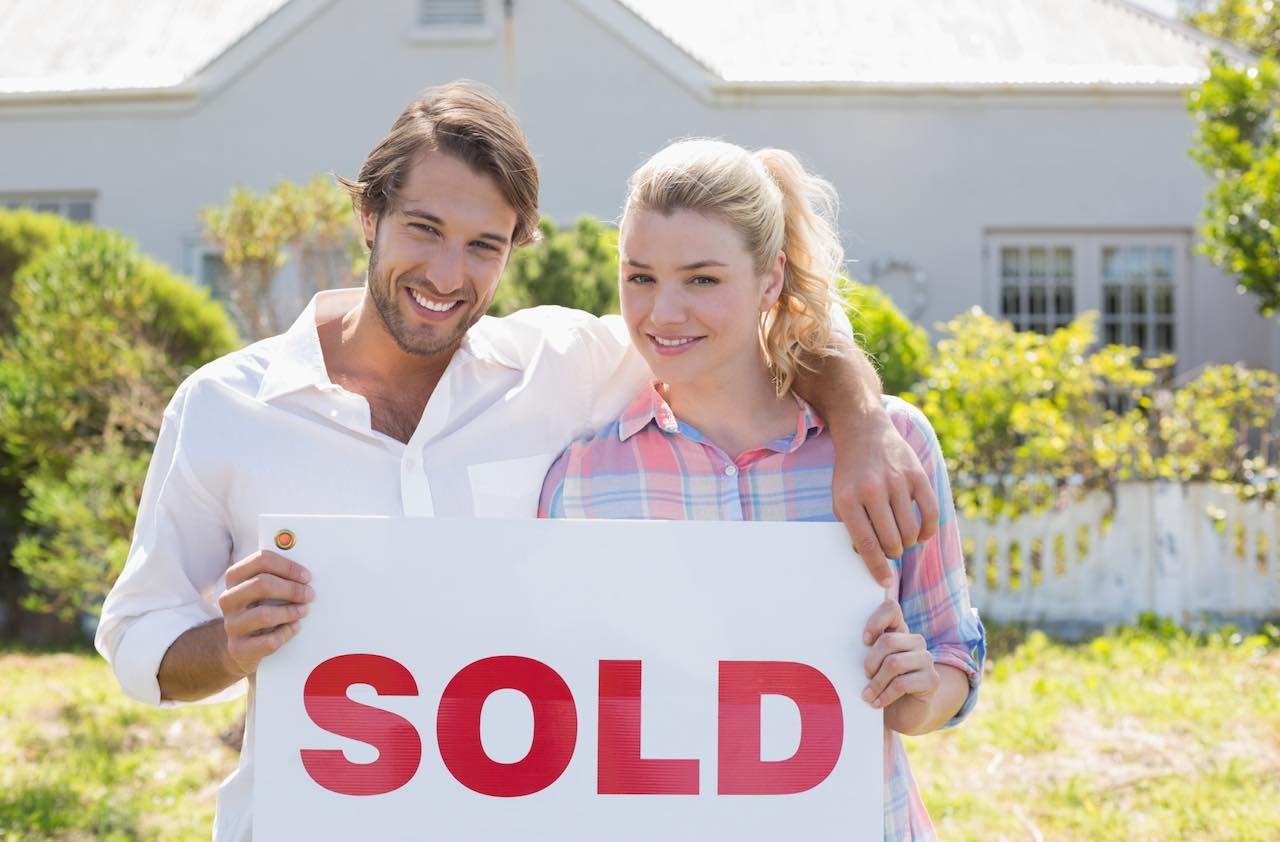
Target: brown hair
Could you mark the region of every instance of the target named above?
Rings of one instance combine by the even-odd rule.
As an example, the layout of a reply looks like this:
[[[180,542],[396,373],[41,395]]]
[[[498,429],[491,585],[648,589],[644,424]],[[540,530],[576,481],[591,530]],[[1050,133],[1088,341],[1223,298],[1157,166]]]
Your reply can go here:
[[[715,214],[742,233],[758,274],[763,274],[780,251],[785,257],[783,285],[777,303],[761,317],[759,328],[762,348],[779,394],[787,393],[802,370],[813,370],[820,359],[833,354],[832,308],[837,299],[844,256],[835,224],[838,202],[830,183],[807,171],[789,151],[764,148],[753,153],[736,145],[718,140],[694,139],[671,144],[653,156],[631,178],[624,216],[635,208],[669,214],[679,209]]]
[[[359,211],[379,217],[398,202],[398,193],[416,157],[426,151],[439,151],[458,158],[476,172],[491,176],[505,199],[516,212],[516,224],[511,238],[515,247],[537,241],[539,175],[524,133],[512,113],[490,88],[466,79],[424,90],[401,113],[386,136],[370,151],[355,180],[337,177]]]

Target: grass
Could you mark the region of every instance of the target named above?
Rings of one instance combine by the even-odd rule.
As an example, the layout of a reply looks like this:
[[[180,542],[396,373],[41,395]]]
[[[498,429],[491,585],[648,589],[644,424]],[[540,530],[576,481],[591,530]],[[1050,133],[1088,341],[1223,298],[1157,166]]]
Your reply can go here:
[[[1245,636],[1228,629],[1206,636],[1190,636],[1167,624],[1148,622],[1142,628],[1122,630],[1083,644],[1064,645],[1034,631],[992,657],[977,710],[961,728],[906,740],[914,771],[941,838],[947,840],[1254,840],[1280,840],[1280,629],[1270,625],[1264,634]]]
[[[906,741],[927,804],[943,840],[1072,840],[1280,840],[1280,628],[1249,637],[1228,631],[1192,637],[1166,624],[1150,622],[1081,644],[1058,644],[1039,632],[994,628],[981,700],[973,716],[960,728]],[[236,765],[236,753],[223,741],[239,712],[238,702],[158,711],[123,699],[107,667],[91,653],[0,650],[0,840],[205,840],[210,833],[215,787]]]

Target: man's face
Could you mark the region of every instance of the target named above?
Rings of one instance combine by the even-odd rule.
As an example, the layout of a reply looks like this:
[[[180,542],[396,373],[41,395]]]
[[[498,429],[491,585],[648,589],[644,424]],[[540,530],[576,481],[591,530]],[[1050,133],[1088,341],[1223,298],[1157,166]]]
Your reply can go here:
[[[395,204],[387,208],[379,219],[364,213],[361,218],[366,239],[373,242],[368,274],[368,292],[389,334],[404,352],[422,357],[454,351],[465,333],[488,309],[511,250],[516,214],[490,177],[476,172],[453,156],[435,151],[422,154],[412,165]]]

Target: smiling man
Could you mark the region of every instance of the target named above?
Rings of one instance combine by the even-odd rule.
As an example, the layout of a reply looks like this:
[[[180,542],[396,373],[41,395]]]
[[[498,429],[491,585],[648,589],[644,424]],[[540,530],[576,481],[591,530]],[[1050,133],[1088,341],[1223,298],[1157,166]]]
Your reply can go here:
[[[538,174],[515,117],[490,91],[469,82],[428,90],[406,108],[348,187],[372,255],[365,287],[318,294],[288,331],[221,358],[197,371],[180,386],[166,411],[147,477],[128,561],[104,605],[96,642],[127,694],[152,705],[215,698],[248,678],[251,724],[255,673],[259,662],[296,635],[313,594],[305,568],[258,548],[257,519],[261,513],[534,517],[546,469],[568,442],[612,420],[648,375],[620,321],[557,308],[535,308],[501,320],[485,316],[511,252],[536,238]],[[860,351],[832,359],[801,388],[828,421],[838,453],[834,495],[857,548],[879,579],[888,574],[883,553],[895,556],[936,530],[937,511],[928,478],[880,406],[878,380]],[[215,840],[251,838],[252,735],[246,734],[239,769],[219,788]],[[924,527],[917,526],[912,500],[922,509]],[[305,535],[296,549],[305,558]]]

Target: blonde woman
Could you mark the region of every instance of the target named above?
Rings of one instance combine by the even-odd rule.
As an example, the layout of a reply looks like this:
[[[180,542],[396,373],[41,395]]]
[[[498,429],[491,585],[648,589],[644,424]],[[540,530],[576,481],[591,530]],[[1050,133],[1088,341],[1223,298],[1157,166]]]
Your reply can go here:
[[[539,514],[545,517],[835,521],[830,489],[834,450],[821,418],[791,390],[797,376],[832,351],[832,311],[844,255],[834,225],[835,193],[827,182],[805,171],[793,155],[773,148],[753,152],[716,140],[690,140],[672,144],[655,155],[632,176],[620,230],[620,296],[624,320],[654,379],[618,418],[594,437],[571,445],[554,464],[544,483]],[[868,645],[866,703],[885,711],[885,840],[933,840],[934,830],[911,774],[898,733],[921,734],[961,722],[976,702],[985,636],[969,600],[947,473],[934,431],[918,409],[889,396],[884,407],[931,475],[941,512],[936,536],[909,549],[894,563],[896,598],[884,602],[862,630]]]

